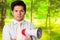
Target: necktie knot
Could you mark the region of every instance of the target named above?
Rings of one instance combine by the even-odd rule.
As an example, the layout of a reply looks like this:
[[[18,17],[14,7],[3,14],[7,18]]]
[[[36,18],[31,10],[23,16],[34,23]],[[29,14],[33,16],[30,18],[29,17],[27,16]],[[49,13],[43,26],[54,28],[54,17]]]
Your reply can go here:
[[[20,22],[18,22],[18,27],[21,27],[22,23]]]

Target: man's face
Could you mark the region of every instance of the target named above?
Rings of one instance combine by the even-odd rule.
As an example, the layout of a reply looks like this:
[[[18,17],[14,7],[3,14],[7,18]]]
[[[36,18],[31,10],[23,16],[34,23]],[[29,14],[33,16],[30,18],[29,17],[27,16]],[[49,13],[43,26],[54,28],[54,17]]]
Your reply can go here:
[[[12,14],[16,20],[20,21],[24,18],[25,12],[23,6],[15,6],[12,12]]]

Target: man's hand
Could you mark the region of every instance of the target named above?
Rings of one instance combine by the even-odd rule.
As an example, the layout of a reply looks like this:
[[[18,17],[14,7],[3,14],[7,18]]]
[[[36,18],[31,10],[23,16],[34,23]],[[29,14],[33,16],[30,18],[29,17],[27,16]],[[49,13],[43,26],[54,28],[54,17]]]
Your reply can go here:
[[[12,39],[11,37],[11,40],[15,40],[17,39]]]
[[[26,36],[25,40],[32,40],[32,37],[30,36]]]

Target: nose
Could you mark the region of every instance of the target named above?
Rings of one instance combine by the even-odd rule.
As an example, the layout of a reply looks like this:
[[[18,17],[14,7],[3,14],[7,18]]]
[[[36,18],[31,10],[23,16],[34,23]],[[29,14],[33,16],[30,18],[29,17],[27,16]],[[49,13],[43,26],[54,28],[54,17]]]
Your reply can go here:
[[[18,14],[21,15],[21,11],[18,11]]]

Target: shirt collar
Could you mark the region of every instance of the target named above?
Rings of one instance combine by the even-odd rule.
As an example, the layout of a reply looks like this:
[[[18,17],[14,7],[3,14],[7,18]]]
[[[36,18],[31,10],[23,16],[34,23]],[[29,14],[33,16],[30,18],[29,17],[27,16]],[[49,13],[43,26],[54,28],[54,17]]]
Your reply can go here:
[[[16,24],[20,21],[15,20],[14,19],[14,24]],[[25,21],[23,20],[19,22],[23,23]]]

